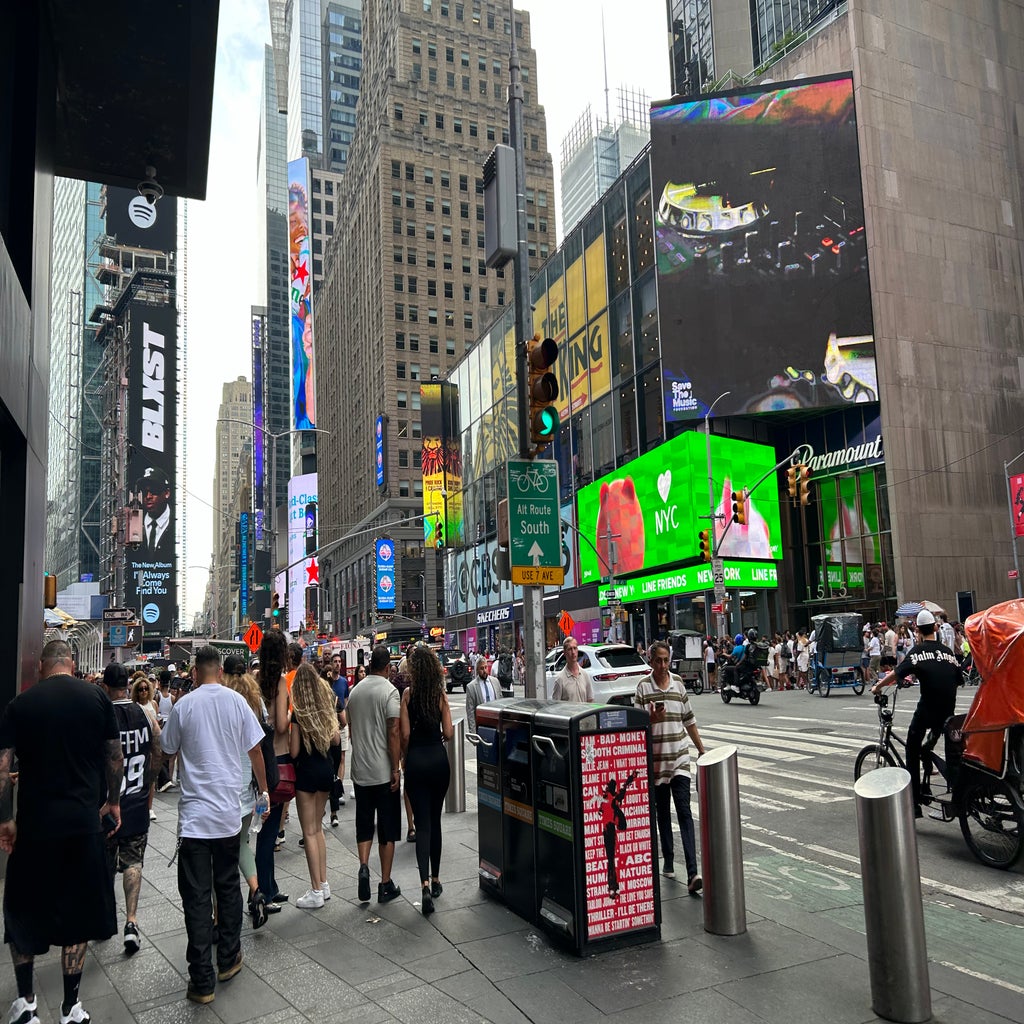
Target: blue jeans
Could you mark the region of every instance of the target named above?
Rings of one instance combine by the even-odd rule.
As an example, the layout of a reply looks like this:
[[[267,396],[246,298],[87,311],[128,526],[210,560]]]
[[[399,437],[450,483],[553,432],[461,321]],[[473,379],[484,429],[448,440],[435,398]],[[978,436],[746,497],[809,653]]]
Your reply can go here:
[[[669,783],[663,783],[655,786],[655,798],[658,830],[660,838],[663,857],[663,863],[673,863],[674,845],[672,832],[671,805],[674,802],[682,840],[688,883],[698,872],[695,849],[695,839],[694,826],[690,804],[690,777],[686,775],[678,775],[673,777]]]
[[[257,837],[255,856],[257,879],[259,889],[269,901],[278,894],[278,889],[275,876],[274,849],[280,827],[284,804],[271,805],[269,815]]]

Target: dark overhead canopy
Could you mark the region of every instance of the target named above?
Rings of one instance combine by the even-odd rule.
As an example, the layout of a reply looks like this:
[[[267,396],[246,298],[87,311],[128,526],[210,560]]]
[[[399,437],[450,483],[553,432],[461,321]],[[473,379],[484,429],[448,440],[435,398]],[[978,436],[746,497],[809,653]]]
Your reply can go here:
[[[146,166],[155,167],[157,180],[169,195],[201,199],[206,196],[219,6],[219,0],[161,0],[157,3],[119,0],[98,3],[87,0],[47,0],[53,40],[57,82],[54,171],[63,176],[134,188],[146,175]]]

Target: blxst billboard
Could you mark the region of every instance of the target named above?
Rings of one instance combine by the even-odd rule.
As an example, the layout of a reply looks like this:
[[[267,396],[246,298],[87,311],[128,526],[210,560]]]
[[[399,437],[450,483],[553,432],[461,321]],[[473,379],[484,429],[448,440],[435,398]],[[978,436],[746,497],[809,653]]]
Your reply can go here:
[[[651,112],[651,163],[655,218],[658,291],[666,414],[669,422],[702,419],[719,394],[730,393],[714,406],[718,416],[840,406],[878,400],[864,213],[852,78],[847,74],[655,105]]]
[[[288,486],[288,556],[287,627],[289,631],[299,631],[304,628],[306,620],[306,586],[319,583],[316,557],[307,557],[307,506],[318,501],[318,478],[316,473],[291,477]]]
[[[128,438],[128,475],[131,504],[143,509],[143,541],[136,549],[126,549],[125,605],[137,608],[147,634],[170,636],[177,632],[176,555],[176,525],[177,315],[173,289],[168,303],[160,307],[133,300],[129,306]]]
[[[609,575],[611,541],[616,547],[615,576],[627,576],[699,557],[699,533],[708,527],[709,501],[705,434],[691,430],[674,438],[578,492],[578,526],[582,537],[579,547],[581,583],[593,582]],[[716,542],[725,534],[719,554],[724,558],[774,560],[782,557],[778,480],[771,476],[746,499],[746,526],[734,524],[725,532],[725,525],[732,516],[732,492],[751,487],[773,468],[777,461],[773,447],[711,434],[713,485],[716,516]]]
[[[424,544],[428,549],[462,544],[463,511],[461,435],[459,429],[459,394],[456,385],[446,382],[421,384],[421,410],[422,432],[421,464],[423,484]]]

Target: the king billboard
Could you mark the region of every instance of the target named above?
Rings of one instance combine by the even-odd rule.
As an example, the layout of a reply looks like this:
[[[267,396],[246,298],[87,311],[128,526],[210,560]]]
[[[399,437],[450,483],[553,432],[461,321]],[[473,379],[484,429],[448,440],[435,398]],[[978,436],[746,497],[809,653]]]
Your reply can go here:
[[[878,394],[853,79],[845,75],[668,102],[651,110],[652,169],[666,418],[677,422],[702,418],[719,395],[730,393],[714,407],[718,415],[833,407],[877,400]]]

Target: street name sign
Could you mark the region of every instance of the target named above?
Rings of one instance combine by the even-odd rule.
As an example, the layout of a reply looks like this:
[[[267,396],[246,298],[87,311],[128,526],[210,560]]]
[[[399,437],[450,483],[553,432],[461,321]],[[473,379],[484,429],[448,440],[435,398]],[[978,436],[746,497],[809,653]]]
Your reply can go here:
[[[551,460],[509,460],[507,466],[509,513],[509,558],[513,583],[525,585],[561,585],[564,581],[562,555],[558,468],[557,463]]]

